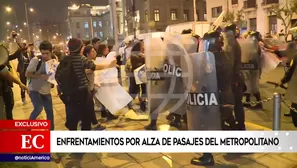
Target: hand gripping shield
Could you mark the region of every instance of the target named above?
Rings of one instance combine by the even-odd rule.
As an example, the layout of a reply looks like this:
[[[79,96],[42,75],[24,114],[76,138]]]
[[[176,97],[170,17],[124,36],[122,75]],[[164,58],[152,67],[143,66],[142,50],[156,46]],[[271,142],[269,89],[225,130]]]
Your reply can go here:
[[[182,63],[182,69],[187,69],[190,77],[191,75],[193,78],[191,85],[187,86],[188,97],[187,98],[187,110],[188,130],[221,130],[221,117],[219,107],[218,91],[216,69],[215,57],[212,52],[206,51],[204,52],[191,54],[190,56],[191,62],[190,66],[186,64]],[[206,48],[209,44],[209,41],[204,41],[203,44]],[[207,50],[207,48],[204,49]]]

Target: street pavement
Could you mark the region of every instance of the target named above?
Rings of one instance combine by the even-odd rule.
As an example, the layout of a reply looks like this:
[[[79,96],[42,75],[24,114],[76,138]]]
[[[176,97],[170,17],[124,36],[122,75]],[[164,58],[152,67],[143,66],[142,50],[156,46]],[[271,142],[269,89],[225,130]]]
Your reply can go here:
[[[14,164],[12,163],[0,164],[0,168],[20,167],[33,168],[118,168],[193,168],[198,166],[189,165],[191,158],[200,156],[200,154],[194,153],[97,153],[91,154],[87,153],[80,157],[75,156],[71,154],[58,154],[60,159],[55,159],[49,163],[26,163]],[[297,153],[271,153],[238,154],[225,154],[217,153],[214,154],[216,162],[215,168],[249,168],[297,168]],[[246,125],[248,130],[271,130],[272,126],[272,102],[268,102],[264,104],[264,110],[257,111],[246,109]],[[148,124],[148,121],[138,121],[124,120],[124,122],[120,122],[117,120],[108,122],[100,119],[103,125],[107,127],[107,130],[119,130],[123,131],[128,130],[143,130],[143,127]],[[16,85],[14,88],[15,100],[15,106],[13,114],[15,119],[28,119],[29,115],[32,110],[32,105],[27,95],[27,104],[23,105],[20,98],[20,89]],[[52,90],[55,121],[55,130],[66,130],[65,125],[65,108],[63,104],[57,96],[56,88]],[[261,92],[263,98],[271,97],[274,91],[285,91],[279,90],[275,90],[272,86],[265,83],[268,80],[278,82],[283,73],[282,68],[278,68],[270,74],[263,74],[261,82]],[[162,130],[176,130],[168,125],[165,117],[167,113],[162,113],[158,121],[159,129]],[[297,130],[293,126],[290,118],[282,117],[281,122],[282,126],[282,130]],[[45,114],[43,111],[38,119],[46,119]],[[135,104],[135,109],[138,113],[140,111],[136,101]],[[283,112],[288,111],[287,107],[282,107]],[[100,118],[100,113],[98,113],[98,118]],[[101,134],[99,130],[97,134]]]

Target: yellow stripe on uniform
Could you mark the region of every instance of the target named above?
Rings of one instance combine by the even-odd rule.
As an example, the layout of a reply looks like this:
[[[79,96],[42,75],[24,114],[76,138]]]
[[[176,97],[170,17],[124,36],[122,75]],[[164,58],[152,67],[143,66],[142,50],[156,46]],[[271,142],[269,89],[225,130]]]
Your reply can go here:
[[[292,67],[294,62],[293,58],[290,63],[290,67]]]

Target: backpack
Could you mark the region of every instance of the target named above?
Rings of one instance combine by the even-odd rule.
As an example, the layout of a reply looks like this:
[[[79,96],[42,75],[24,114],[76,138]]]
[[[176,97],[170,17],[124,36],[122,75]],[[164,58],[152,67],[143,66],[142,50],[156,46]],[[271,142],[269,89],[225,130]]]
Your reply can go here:
[[[77,77],[74,71],[72,60],[70,57],[65,57],[60,63],[57,68],[55,78],[58,84],[58,86],[63,96],[63,98],[61,97],[62,100],[65,104],[65,101],[69,101],[70,98],[73,97],[71,98],[77,97],[74,95],[78,92],[78,88],[79,86]]]
[[[36,67],[35,72],[33,72],[33,74],[37,72],[37,70],[38,72],[42,64],[42,56],[37,56],[38,60],[38,63]],[[51,84],[51,88],[54,88],[55,85],[53,84]],[[30,84],[30,81],[29,82]]]
[[[37,56],[38,60],[38,64],[37,64],[35,72],[32,73],[36,73],[40,68],[42,64],[42,57],[41,56]]]

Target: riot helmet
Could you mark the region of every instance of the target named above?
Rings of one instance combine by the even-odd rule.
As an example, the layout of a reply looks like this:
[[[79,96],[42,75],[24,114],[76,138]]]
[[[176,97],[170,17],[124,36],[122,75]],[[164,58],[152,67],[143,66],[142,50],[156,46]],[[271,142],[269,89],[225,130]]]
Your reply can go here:
[[[231,23],[233,24],[229,24],[224,27],[224,32],[227,32],[232,31],[234,34],[235,36],[236,32],[236,28],[237,28],[235,24]]]
[[[261,32],[256,31],[252,31],[251,33],[250,31],[249,37],[253,39],[253,40],[262,41],[262,37],[260,33]]]
[[[223,39],[220,32],[216,31],[212,31],[205,33],[203,37],[203,43],[204,49],[205,51],[218,52],[222,51],[223,41]]]

